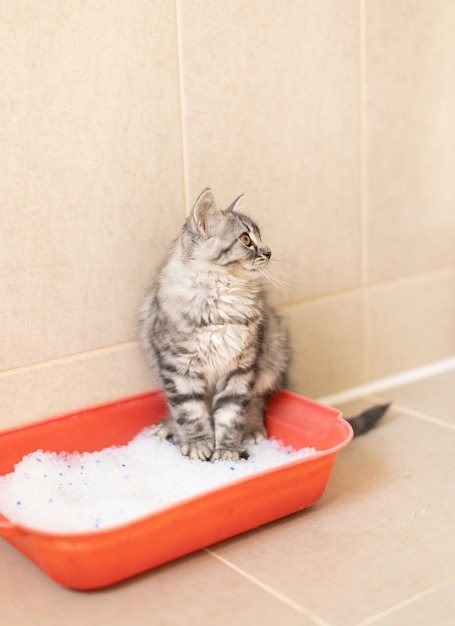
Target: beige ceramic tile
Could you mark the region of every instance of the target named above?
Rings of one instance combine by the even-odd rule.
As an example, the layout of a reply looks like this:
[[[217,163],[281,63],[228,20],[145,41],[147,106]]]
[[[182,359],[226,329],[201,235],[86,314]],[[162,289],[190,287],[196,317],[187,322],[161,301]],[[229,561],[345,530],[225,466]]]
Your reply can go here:
[[[453,35],[455,28],[455,3],[444,0],[420,0],[410,3],[405,0],[366,1],[366,67],[367,193],[369,249],[369,279],[374,282],[455,264],[455,213],[453,209],[455,154],[455,44]]]
[[[373,380],[450,357],[455,353],[455,271],[450,271],[425,275],[391,284],[371,288],[368,292],[368,339],[369,379]]]
[[[179,2],[187,172],[190,204],[204,187],[211,186],[224,207],[238,195],[245,192],[245,211],[257,220],[264,236],[272,250],[276,271],[294,284],[288,296],[278,293],[276,297],[281,302],[352,287],[359,283],[360,245],[359,197],[358,2],[350,0],[341,4],[333,0],[295,2],[291,0],[248,3],[238,0],[222,4],[199,1]]]
[[[290,376],[290,385],[292,389],[310,397],[315,398],[361,384],[363,371],[362,303],[360,294],[353,294],[324,299],[285,308],[282,312],[290,330],[293,353]]]
[[[214,552],[286,595],[327,622],[339,626],[355,625],[417,595],[454,575],[455,547],[453,540],[454,488],[446,481],[453,471],[454,431],[405,416],[393,409],[381,426],[355,441],[340,454],[323,499],[312,509],[215,546]]]
[[[152,3],[142,0],[90,3],[23,0],[1,4],[0,17],[2,62],[0,76],[5,101],[2,116],[2,156],[0,190],[2,244],[0,248],[0,366],[2,370],[132,339],[136,333],[136,312],[150,273],[176,233],[184,214],[182,180],[174,4],[162,0]]]
[[[389,401],[392,401],[423,414],[443,420],[455,426],[455,369],[447,372],[440,374],[402,386],[392,388],[377,395]]]
[[[400,607],[388,614],[371,623],[377,626],[402,626],[406,625],[419,626],[427,626],[432,623],[436,626],[452,626],[455,614],[455,577],[451,583],[443,584],[435,589],[423,594],[404,606]]]
[[[66,359],[60,359],[41,365],[0,374],[0,393],[2,409],[0,415],[0,430],[76,410],[147,391],[155,385],[151,375],[145,365],[144,360],[137,344],[133,343],[84,354]]]
[[[62,588],[50,580],[16,551],[0,540],[0,598],[2,609],[2,623],[9,626],[74,626],[78,625],[95,626],[107,624],[114,626],[153,624],[159,626],[185,626],[190,624],[227,626],[233,624],[259,624],[274,626],[278,623],[288,626],[309,626],[313,623],[299,613],[205,553],[201,552],[168,565],[109,589],[90,593],[78,593]]]

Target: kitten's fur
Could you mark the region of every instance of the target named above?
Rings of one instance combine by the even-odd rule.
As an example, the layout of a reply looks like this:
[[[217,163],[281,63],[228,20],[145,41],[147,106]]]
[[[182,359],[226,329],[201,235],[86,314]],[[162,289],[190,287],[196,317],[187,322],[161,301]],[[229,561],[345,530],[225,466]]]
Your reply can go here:
[[[166,392],[170,408],[170,417],[154,429],[158,436],[172,439],[184,455],[204,460],[229,459],[235,460],[246,455],[245,448],[250,441],[258,442],[266,436],[264,416],[267,397],[282,385],[291,355],[288,334],[280,318],[268,303],[261,279],[270,259],[271,251],[262,241],[258,227],[251,219],[237,211],[239,198],[226,210],[219,210],[211,190],[206,189],[200,196],[145,299],[140,316],[140,334],[146,357]],[[354,425],[365,431],[378,419],[376,413],[371,420],[366,416],[357,417]]]

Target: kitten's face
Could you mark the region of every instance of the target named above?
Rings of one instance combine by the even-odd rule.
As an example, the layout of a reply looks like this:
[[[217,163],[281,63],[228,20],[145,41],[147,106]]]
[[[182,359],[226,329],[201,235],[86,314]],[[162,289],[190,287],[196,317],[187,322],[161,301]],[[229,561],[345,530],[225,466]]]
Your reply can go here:
[[[243,214],[231,212],[227,212],[224,217],[225,221],[224,226],[219,235],[215,236],[216,244],[214,247],[214,253],[216,250],[216,257],[212,257],[212,261],[221,265],[228,265],[237,264],[247,271],[254,271],[265,267],[269,262],[271,255],[271,251],[269,247],[262,242],[260,232],[255,223],[249,218]]]
[[[239,268],[248,272],[254,272],[267,266],[271,256],[270,248],[262,242],[259,230],[255,223],[245,215],[235,212],[236,202],[224,211],[217,208],[211,190],[207,190],[198,199],[188,223],[193,234],[192,258],[204,260],[220,266]]]

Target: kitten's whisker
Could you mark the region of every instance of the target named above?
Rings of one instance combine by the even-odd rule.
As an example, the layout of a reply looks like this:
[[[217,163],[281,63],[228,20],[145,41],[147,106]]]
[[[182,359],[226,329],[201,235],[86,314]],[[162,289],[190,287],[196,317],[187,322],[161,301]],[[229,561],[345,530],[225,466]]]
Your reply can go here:
[[[288,264],[291,262],[288,260],[276,258],[274,255],[272,261],[273,264],[280,263]]]
[[[285,280],[279,276],[269,267],[265,268],[261,268],[261,273],[264,278],[271,284],[279,288],[284,292],[290,289],[292,286],[290,282]]]

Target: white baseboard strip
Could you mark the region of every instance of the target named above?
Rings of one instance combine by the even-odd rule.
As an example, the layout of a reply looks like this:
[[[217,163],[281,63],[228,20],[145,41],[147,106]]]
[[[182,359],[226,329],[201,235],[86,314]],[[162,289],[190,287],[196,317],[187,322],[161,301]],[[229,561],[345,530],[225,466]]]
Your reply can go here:
[[[351,401],[363,396],[373,395],[395,387],[407,384],[455,369],[455,357],[451,357],[446,359],[380,379],[329,395],[318,398],[317,401],[327,405],[337,405],[342,403]]]

